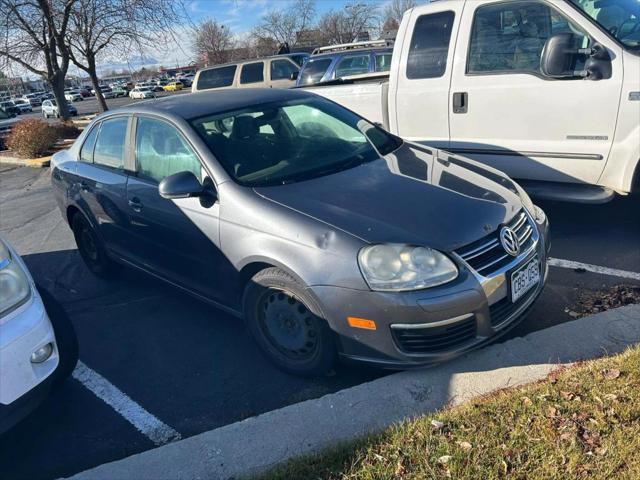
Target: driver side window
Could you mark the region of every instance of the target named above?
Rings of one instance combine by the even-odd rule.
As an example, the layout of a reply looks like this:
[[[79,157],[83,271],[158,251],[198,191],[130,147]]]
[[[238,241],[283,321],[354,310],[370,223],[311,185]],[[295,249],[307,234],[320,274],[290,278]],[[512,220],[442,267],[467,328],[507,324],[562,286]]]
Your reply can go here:
[[[138,176],[151,180],[158,183],[167,176],[184,171],[190,171],[202,182],[202,167],[198,158],[181,134],[172,126],[163,121],[144,117],[140,117],[137,121],[136,132],[136,160]]]
[[[467,74],[508,73],[525,73],[540,74],[540,60],[545,43],[550,36],[560,33],[572,33],[576,50],[588,46],[589,38],[564,15],[545,4],[537,1],[513,1],[479,7],[475,13],[471,36],[467,66]],[[584,58],[578,60],[574,70],[580,70],[584,63]]]

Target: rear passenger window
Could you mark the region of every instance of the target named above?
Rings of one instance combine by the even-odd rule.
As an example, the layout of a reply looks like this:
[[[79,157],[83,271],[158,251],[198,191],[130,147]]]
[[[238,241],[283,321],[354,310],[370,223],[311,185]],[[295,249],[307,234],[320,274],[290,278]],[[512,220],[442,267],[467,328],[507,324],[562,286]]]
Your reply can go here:
[[[263,73],[264,67],[264,62],[258,62],[256,63],[246,64],[242,66],[240,81],[241,84],[255,83],[264,81]]]
[[[292,74],[298,72],[299,68],[291,62],[286,60],[273,60],[270,65],[271,75],[271,80],[281,80],[283,79],[290,80]]]
[[[369,72],[370,55],[368,54],[362,55],[345,57],[339,61],[335,71],[335,78],[340,78],[352,75],[364,74]]]
[[[392,55],[391,53],[386,53],[382,54],[376,54],[375,58],[376,62],[375,69],[376,72],[385,72],[390,70]]]
[[[232,86],[237,66],[235,65],[229,65],[229,66],[200,71],[198,79],[197,86],[197,90],[211,89]]]
[[[437,78],[442,76],[446,71],[448,52],[453,24],[455,16],[454,12],[448,11],[422,16],[417,19],[411,41],[408,57],[406,74],[409,79]]]
[[[128,122],[128,117],[122,117],[103,121],[100,130],[95,146],[94,153],[94,164],[102,165],[113,168],[124,169],[124,160],[125,144]]]
[[[82,146],[80,154],[80,160],[87,163],[93,163],[93,155],[96,138],[98,132],[100,128],[100,124],[96,124],[92,129],[87,136]]]

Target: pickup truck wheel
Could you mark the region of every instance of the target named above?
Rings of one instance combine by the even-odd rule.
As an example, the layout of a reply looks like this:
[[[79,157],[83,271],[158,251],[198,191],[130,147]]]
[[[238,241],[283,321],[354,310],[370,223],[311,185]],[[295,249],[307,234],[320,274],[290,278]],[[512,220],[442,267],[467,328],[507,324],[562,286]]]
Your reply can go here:
[[[77,337],[72,324],[66,312],[60,303],[45,289],[38,285],[36,285],[38,291],[42,299],[45,309],[53,327],[57,345],[59,358],[59,365],[55,373],[54,386],[58,386],[68,378],[76,367],[79,355],[79,350]]]
[[[334,366],[336,358],[336,347],[333,335],[325,320],[319,316],[319,309],[314,300],[306,291],[304,285],[279,268],[272,267],[258,272],[251,280],[245,290],[243,300],[245,321],[255,340],[269,359],[281,370],[300,376],[316,376],[326,373]]]
[[[77,246],[80,254],[85,264],[93,274],[101,278],[110,278],[117,272],[118,266],[114,261],[110,259],[102,242],[97,234],[81,213],[77,213],[73,216],[72,223],[72,228]]]

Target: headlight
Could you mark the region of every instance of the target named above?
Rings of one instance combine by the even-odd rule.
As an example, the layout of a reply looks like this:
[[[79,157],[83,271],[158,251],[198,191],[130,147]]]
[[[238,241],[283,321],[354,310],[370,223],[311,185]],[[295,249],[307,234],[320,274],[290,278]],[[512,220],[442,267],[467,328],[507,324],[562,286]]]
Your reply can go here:
[[[25,273],[19,264],[11,259],[11,254],[7,248],[0,239],[0,317],[16,306],[23,302],[30,295],[30,287],[29,282]]]
[[[360,252],[358,260],[363,276],[371,289],[379,291],[405,291],[422,289],[439,285],[452,281],[458,276],[458,270],[456,266],[447,256],[433,249],[397,244],[381,244],[364,247]]]
[[[546,215],[544,211],[539,207],[535,205],[533,205],[533,212],[531,212],[535,220],[538,224],[544,224],[546,220]]]

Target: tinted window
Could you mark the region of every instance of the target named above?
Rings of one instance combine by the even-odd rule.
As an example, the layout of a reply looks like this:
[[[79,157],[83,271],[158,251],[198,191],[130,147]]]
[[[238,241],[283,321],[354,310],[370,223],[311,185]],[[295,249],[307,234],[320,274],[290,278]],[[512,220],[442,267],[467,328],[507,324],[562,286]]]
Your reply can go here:
[[[312,60],[307,61],[303,67],[300,77],[301,77],[300,84],[306,85],[307,84],[312,84],[318,82],[322,79],[326,72],[332,61],[329,57],[324,59],[320,59]]]
[[[303,100],[270,103],[196,119],[191,122],[194,127],[232,178],[242,185],[253,186],[290,183],[330,174],[375,160],[397,148],[401,141],[342,107],[322,98],[308,98]]]
[[[167,176],[184,171],[189,171],[195,174],[199,180],[202,176],[201,165],[198,159],[182,136],[173,126],[161,121],[142,117],[138,119],[136,130],[136,149],[137,171],[139,176],[158,182]]]
[[[587,45],[588,39],[567,19],[545,4],[538,2],[509,2],[477,8],[475,15],[472,31],[467,69],[468,73],[504,72],[539,73],[541,54],[547,38],[554,33],[572,33],[576,50]],[[580,65],[576,64],[575,70],[580,69]],[[583,60],[576,58],[583,65]]]
[[[346,76],[362,74],[369,72],[370,54],[366,54],[362,55],[345,57],[338,62],[335,72],[335,78],[341,78]]]
[[[253,83],[260,82],[264,81],[263,72],[265,63],[261,62],[256,63],[246,64],[242,66],[240,81],[241,84]]]
[[[197,86],[198,90],[232,86],[237,66],[235,65],[231,65],[229,66],[201,71],[198,79]]]
[[[392,53],[385,53],[383,54],[376,54],[375,58],[376,62],[375,71],[378,72],[385,72],[390,70],[391,65]]]
[[[296,65],[286,60],[273,60],[270,67],[271,73],[271,80],[278,80],[285,79],[289,80],[292,74],[298,71],[299,69]]]
[[[94,163],[114,168],[124,168],[124,158],[125,144],[128,121],[128,117],[115,118],[117,119],[106,120],[102,122],[94,152]]]
[[[455,16],[453,12],[442,12],[429,15],[424,15],[418,18],[412,37],[408,56],[406,76],[410,79],[433,78],[441,77],[445,73],[452,27]]]
[[[86,138],[81,150],[80,155],[80,160],[89,163],[93,163],[93,152],[97,135],[101,125],[98,124],[90,131]]]

